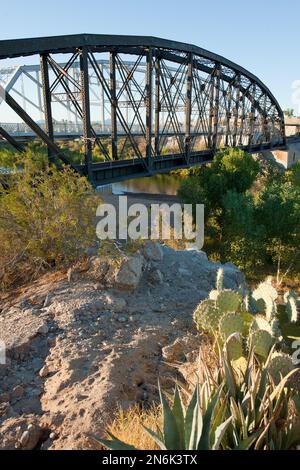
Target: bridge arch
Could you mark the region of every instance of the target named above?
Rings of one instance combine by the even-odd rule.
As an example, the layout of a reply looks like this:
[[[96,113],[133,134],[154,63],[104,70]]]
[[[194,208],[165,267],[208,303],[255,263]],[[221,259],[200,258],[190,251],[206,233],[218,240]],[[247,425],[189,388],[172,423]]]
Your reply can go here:
[[[54,117],[58,105],[69,109],[78,126],[78,135],[82,136],[85,146],[85,164],[78,169],[97,183],[177,168],[211,160],[214,152],[219,148],[235,145],[253,152],[263,149],[279,148],[285,144],[284,116],[279,104],[268,88],[254,75],[242,67],[216,54],[192,45],[152,37],[95,35],[84,34],[77,35],[17,40],[0,41],[0,67],[1,60],[25,56],[38,55],[40,64],[35,70],[40,78],[36,81],[42,92],[43,123],[39,125],[13,93],[11,85],[17,83],[17,77],[4,90],[5,101],[34,133],[47,144],[50,158],[57,155],[67,164],[68,159],[58,145],[58,119]],[[2,127],[0,132],[4,138],[19,147],[17,140],[9,130]],[[97,147],[103,157],[104,163],[93,163],[93,155]],[[94,109],[93,94],[101,95],[101,110]],[[30,73],[30,66],[24,66],[18,73]]]

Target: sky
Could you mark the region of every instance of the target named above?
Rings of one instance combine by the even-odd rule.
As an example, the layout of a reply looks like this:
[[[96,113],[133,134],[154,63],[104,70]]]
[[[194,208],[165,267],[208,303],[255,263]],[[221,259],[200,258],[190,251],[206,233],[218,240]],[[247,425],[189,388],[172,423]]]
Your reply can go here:
[[[234,0],[205,0],[78,0],[13,0],[9,2],[1,2],[1,22],[0,39],[7,39],[83,33],[147,35],[176,40],[196,45],[221,55],[241,65],[259,77],[271,90],[283,108],[293,107],[300,116],[300,92],[291,88],[300,84],[300,63],[299,36],[300,4],[299,0],[253,0],[245,2]]]

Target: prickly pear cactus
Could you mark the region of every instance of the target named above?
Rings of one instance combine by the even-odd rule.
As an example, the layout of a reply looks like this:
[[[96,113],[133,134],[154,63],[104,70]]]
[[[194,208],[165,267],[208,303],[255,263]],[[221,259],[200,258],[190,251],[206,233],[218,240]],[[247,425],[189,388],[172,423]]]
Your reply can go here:
[[[264,317],[260,315],[256,315],[254,318],[254,319],[250,326],[249,333],[252,334],[257,331],[262,330],[267,331],[271,336],[273,335],[272,328],[270,324],[265,317]]]
[[[255,300],[262,299],[267,299],[271,298],[274,303],[278,298],[278,294],[277,291],[272,285],[271,281],[267,280],[259,285],[257,289],[253,292],[253,297]]]
[[[228,338],[228,337],[235,333],[240,333],[242,336],[244,327],[244,323],[242,319],[239,315],[233,314],[225,314],[221,319],[219,323],[219,331],[222,338],[225,342]]]
[[[271,326],[272,336],[277,339],[281,339],[282,338],[282,334],[279,320],[277,318],[273,318],[270,325]]]
[[[209,299],[215,301],[216,301],[219,295],[219,291],[217,290],[212,290],[209,295]]]
[[[268,320],[271,321],[271,319],[275,317],[277,313],[277,309],[275,301],[278,299],[278,294],[276,290],[272,285],[270,279],[259,285],[257,289],[253,292],[252,296],[256,303],[256,310],[261,313],[265,313]]]
[[[221,292],[220,292],[216,302],[216,307],[220,310],[221,314],[230,313],[234,313],[240,310],[242,302],[242,295],[236,292],[229,290],[225,290]]]
[[[226,342],[224,348],[226,348],[229,360],[231,361],[235,361],[239,359],[243,356],[243,344],[241,335],[239,333],[235,333],[230,336],[229,337]]]
[[[223,290],[224,280],[224,271],[221,267],[218,271],[217,276],[216,284],[216,288],[219,293]]]
[[[197,307],[194,313],[194,320],[196,324],[198,329],[202,330],[211,331],[217,331],[219,322],[221,316],[219,311],[215,306],[215,302],[211,300],[205,300]]]
[[[287,314],[288,318],[291,323],[297,323],[299,320],[299,311],[297,301],[294,296],[290,296],[288,299],[287,306]]]
[[[267,369],[273,380],[276,385],[278,385],[282,379],[286,377],[294,368],[293,362],[291,357],[287,354],[281,353],[274,353],[270,362]]]
[[[275,340],[274,339],[268,331],[264,330],[258,330],[254,332],[249,336],[249,343],[251,347],[251,344],[255,353],[256,354],[260,356],[264,359],[267,359],[271,349],[274,344]]]

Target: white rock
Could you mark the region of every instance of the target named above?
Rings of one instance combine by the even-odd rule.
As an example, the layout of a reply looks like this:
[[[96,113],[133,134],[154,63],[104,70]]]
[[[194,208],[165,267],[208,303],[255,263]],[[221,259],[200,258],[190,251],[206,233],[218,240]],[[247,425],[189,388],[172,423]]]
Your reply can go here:
[[[48,376],[50,372],[49,373],[49,369],[46,365],[40,370],[39,375],[42,378],[44,378]]]

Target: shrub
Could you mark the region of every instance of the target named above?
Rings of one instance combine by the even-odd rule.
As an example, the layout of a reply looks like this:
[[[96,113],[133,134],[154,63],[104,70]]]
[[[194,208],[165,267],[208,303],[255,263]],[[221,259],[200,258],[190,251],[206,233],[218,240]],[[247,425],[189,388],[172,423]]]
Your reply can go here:
[[[94,222],[97,199],[88,181],[67,167],[60,171],[53,166],[49,168],[45,154],[32,152],[26,155],[23,171],[14,175],[8,190],[0,189],[0,243],[1,247],[0,258],[0,285],[2,289],[7,288],[18,282],[23,282],[34,276],[42,270],[52,268],[61,268],[78,259],[83,254],[83,250],[91,245],[95,239],[95,233]]]

